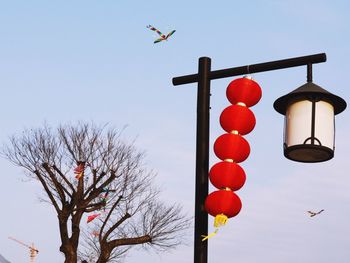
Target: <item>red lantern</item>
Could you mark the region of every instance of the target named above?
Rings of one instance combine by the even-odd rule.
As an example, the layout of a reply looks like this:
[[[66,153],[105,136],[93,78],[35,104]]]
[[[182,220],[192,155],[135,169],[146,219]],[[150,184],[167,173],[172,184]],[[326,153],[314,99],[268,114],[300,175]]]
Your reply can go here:
[[[217,163],[210,169],[209,176],[211,182],[216,188],[221,189],[226,188],[226,187],[233,191],[236,191],[240,189],[244,184],[246,180],[246,176],[244,171],[238,164],[231,162],[221,162]]]
[[[254,129],[256,122],[255,117],[252,111],[248,108],[244,106],[238,105],[231,105],[224,109],[220,116],[220,123],[222,127],[225,131],[229,133],[232,131],[238,131],[239,134],[244,135],[248,134],[249,133]]]
[[[245,77],[243,78],[239,78],[232,81],[228,86],[226,91],[226,95],[228,99],[232,104],[236,104],[240,102],[244,103],[247,107],[250,107],[255,105],[261,99],[262,93],[261,89],[258,83],[251,79]]]
[[[242,206],[241,200],[240,199],[234,192],[225,190],[219,190],[213,192],[208,195],[205,201],[205,208],[208,213],[214,217],[220,214],[225,214],[228,218],[236,216],[240,211]]]
[[[228,133],[222,135],[218,137],[214,144],[214,151],[217,157],[222,160],[230,159],[237,163],[241,162],[245,160],[246,160],[250,153],[250,147],[248,143],[241,135],[237,134],[232,134]]]

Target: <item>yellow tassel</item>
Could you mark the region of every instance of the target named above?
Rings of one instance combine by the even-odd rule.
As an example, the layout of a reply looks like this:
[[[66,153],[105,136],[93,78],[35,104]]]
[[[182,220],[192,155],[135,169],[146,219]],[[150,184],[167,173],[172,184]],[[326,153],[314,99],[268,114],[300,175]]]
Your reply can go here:
[[[215,228],[225,225],[228,219],[228,217],[227,216],[223,214],[218,214],[220,215],[216,215],[214,222],[214,227],[217,227]]]
[[[209,234],[210,235],[202,235],[202,241],[204,241],[212,237],[217,234],[218,230],[219,230],[218,228],[226,224],[228,217],[227,216],[223,214],[220,214],[216,216],[214,222],[214,227],[216,228],[214,232]]]
[[[208,235],[200,235],[203,237],[202,240],[203,241],[207,240],[208,239],[217,234],[218,230],[217,228],[214,232]]]

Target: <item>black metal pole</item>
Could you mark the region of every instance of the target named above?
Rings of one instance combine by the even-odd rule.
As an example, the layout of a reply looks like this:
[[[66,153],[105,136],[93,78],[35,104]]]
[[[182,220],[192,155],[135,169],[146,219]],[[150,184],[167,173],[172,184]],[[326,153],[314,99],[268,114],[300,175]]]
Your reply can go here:
[[[246,74],[262,72],[293,67],[301,66],[309,64],[314,64],[324,62],[326,61],[326,53],[322,53],[318,54],[292,58],[262,63],[243,66],[233,68],[229,68],[220,70],[211,71],[209,75],[210,80],[242,75]],[[172,78],[173,85],[179,85],[191,83],[198,82],[198,74],[194,74]]]
[[[208,193],[208,181],[209,159],[209,124],[210,116],[209,118],[210,102],[210,81],[209,76],[211,68],[211,59],[207,57],[199,57],[198,76],[197,111],[196,161],[195,208],[195,218],[194,241],[194,263],[206,263],[207,259],[208,243],[202,241],[201,235],[206,235],[208,230],[208,215],[204,208],[204,203]]]

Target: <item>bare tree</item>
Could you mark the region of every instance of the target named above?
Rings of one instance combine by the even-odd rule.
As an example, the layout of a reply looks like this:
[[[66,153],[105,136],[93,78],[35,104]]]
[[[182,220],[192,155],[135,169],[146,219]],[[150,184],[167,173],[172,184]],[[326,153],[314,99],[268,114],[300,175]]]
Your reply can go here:
[[[58,217],[59,229],[61,241],[60,251],[65,255],[65,263],[76,263],[79,259],[97,263],[112,262],[120,262],[131,246],[140,244],[145,248],[152,247],[158,250],[167,250],[175,247],[181,243],[183,231],[189,226],[189,220],[182,212],[180,207],[176,205],[168,206],[160,202],[158,197],[159,191],[151,185],[155,175],[152,171],[147,170],[143,162],[144,154],[136,150],[133,143],[126,143],[122,141],[120,132],[91,124],[81,123],[77,125],[67,125],[52,129],[46,125],[42,128],[29,130],[25,130],[20,136],[12,136],[9,143],[3,148],[2,154],[13,163],[18,166],[26,169],[28,176],[40,182],[47,196],[45,200],[52,204]],[[96,218],[88,224],[85,220],[88,215]]]

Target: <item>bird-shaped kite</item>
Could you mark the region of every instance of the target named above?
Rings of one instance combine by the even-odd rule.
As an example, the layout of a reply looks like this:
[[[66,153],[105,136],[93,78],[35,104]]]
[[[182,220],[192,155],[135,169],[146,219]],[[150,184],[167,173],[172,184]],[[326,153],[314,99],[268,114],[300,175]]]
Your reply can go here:
[[[87,222],[88,223],[92,221],[96,218],[102,214],[98,213],[97,214],[93,214],[89,216],[88,215]]]
[[[95,237],[99,237],[99,231],[95,230],[92,232],[93,237],[94,236]]]
[[[156,39],[154,42],[154,43],[158,43],[162,41],[167,40],[171,35],[175,33],[176,30],[173,30],[166,35],[165,35],[157,29],[151,25],[148,25],[147,28],[148,28],[153,31],[154,31],[160,35],[160,38]]]
[[[313,217],[323,212],[325,210],[323,209],[318,212],[307,211],[310,215],[310,217]]]
[[[106,199],[108,196],[110,192],[116,192],[116,190],[112,190],[108,188],[103,188],[102,193],[105,193],[103,195],[103,199]]]
[[[77,166],[74,170],[74,173],[76,174],[75,178],[79,180],[83,175],[85,166],[85,162],[79,161],[77,162]]]

